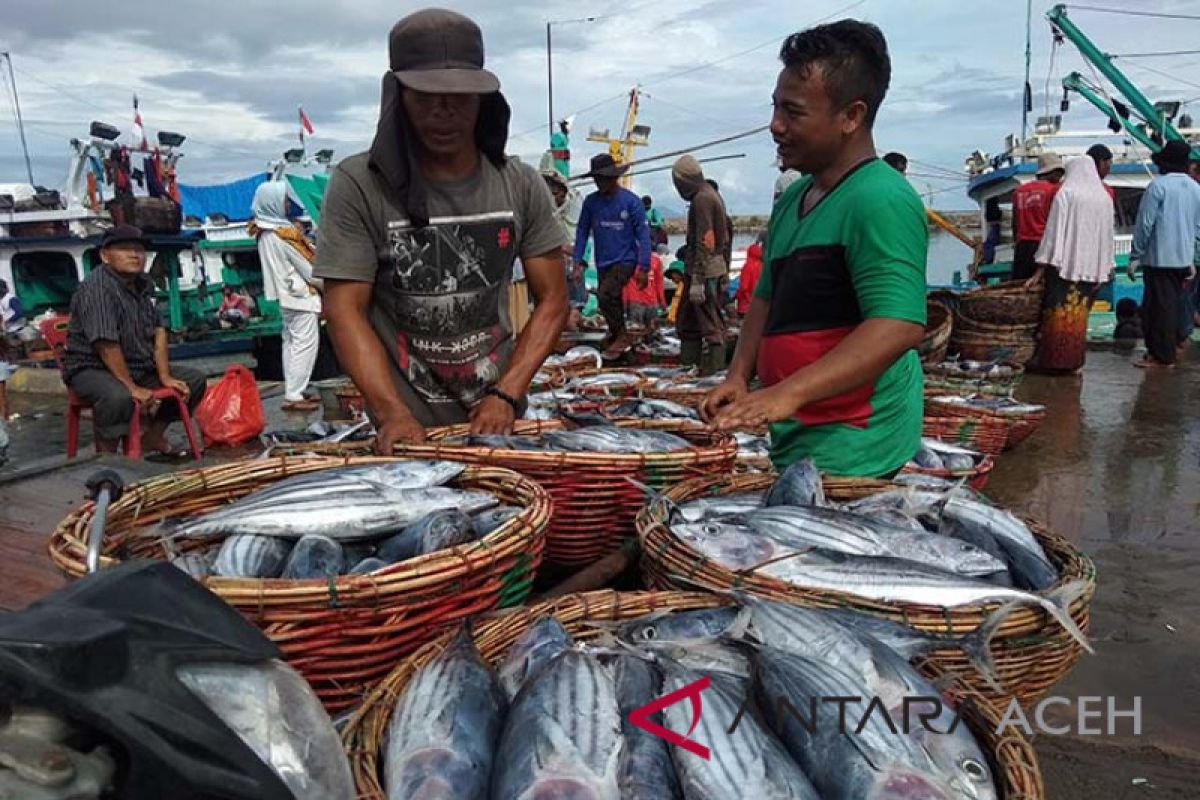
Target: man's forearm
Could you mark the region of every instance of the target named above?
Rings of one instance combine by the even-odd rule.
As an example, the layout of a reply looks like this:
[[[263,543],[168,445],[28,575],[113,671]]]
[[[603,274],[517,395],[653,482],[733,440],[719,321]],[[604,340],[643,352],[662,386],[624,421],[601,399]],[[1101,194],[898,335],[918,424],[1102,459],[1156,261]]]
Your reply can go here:
[[[110,373],[123,385],[130,390],[137,386],[130,373],[125,359],[119,345],[115,342],[99,341],[94,346],[101,360]]]
[[[812,364],[799,370],[782,383],[796,396],[799,408],[850,392],[876,380],[906,352],[919,344],[924,334],[923,327],[914,323],[891,319],[876,318],[865,321],[831,350]]]
[[[530,384],[547,357],[553,352],[562,331],[566,325],[571,311],[565,291],[539,299],[531,316],[517,340],[513,355],[508,368],[501,377],[497,385],[500,390],[514,397],[520,397],[527,392]]]
[[[155,362],[156,368],[160,381],[166,381],[170,376],[168,336],[165,328],[160,327],[155,330]]]
[[[748,383],[755,376],[758,350],[765,330],[769,312],[769,302],[754,296],[743,322],[734,355],[728,369],[728,375],[733,378],[738,378]]]

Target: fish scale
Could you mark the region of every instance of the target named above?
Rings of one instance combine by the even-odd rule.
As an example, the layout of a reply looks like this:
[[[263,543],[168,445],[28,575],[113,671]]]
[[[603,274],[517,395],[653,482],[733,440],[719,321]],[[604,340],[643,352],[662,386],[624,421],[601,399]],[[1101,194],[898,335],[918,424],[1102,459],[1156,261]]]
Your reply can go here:
[[[710,749],[710,758],[706,760],[679,747],[671,750],[686,800],[724,800],[741,797],[757,800],[820,800],[801,769],[777,740],[762,728],[752,714],[744,714],[733,734],[728,731],[750,689],[750,683],[722,676],[710,676],[710,685],[702,694],[703,710],[698,720],[693,721],[691,704],[679,702],[664,709],[666,728],[677,731],[688,731],[695,721],[696,728],[690,737]],[[666,661],[663,666],[665,692],[675,691],[701,678],[703,674]]]

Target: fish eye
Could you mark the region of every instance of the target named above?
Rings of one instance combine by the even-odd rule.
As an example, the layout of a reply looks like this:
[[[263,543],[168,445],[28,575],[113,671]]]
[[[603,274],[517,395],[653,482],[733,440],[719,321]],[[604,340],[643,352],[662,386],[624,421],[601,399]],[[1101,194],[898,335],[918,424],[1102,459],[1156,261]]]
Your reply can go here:
[[[656,629],[653,627],[646,627],[642,632],[642,639],[649,641],[654,640],[657,636]]]
[[[988,770],[985,765],[974,759],[967,758],[963,761],[961,766],[968,777],[974,781],[980,781],[985,780],[988,776]]]

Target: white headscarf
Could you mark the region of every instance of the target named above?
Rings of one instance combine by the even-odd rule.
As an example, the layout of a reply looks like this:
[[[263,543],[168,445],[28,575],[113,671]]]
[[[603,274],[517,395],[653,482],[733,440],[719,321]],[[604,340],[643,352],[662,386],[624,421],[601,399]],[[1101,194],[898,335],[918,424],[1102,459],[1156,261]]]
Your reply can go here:
[[[1065,281],[1106,282],[1114,266],[1114,204],[1101,181],[1094,162],[1088,155],[1067,160],[1065,168],[1065,175],[1051,207],[1044,235],[1035,257],[1036,262],[1056,267]]]
[[[288,190],[287,183],[283,181],[268,181],[258,186],[253,197],[251,210],[258,227],[265,230],[273,230],[293,226],[287,217],[287,210]]]

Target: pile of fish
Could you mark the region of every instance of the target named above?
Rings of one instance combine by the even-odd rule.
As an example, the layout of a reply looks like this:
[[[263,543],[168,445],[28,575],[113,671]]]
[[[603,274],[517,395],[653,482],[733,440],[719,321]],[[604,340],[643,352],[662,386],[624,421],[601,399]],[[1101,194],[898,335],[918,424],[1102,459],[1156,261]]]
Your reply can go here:
[[[1005,363],[972,361],[974,360],[951,360],[937,365],[938,370],[952,375],[956,374],[966,377],[985,377],[994,379],[1011,378],[1024,372],[1020,367]]]
[[[948,470],[952,472],[965,472],[973,470],[981,464],[985,457],[983,454],[934,439],[922,438],[921,446],[909,465],[925,469]]]
[[[492,494],[445,486],[463,472],[464,465],[441,461],[401,461],[327,469],[289,478],[245,496],[213,512],[180,519],[164,526],[165,546],[172,549],[178,539],[214,543],[173,556],[171,562],[194,577],[273,578],[300,579],[328,578],[341,574],[366,574],[405,560],[483,538],[522,510],[502,505]]]
[[[566,388],[570,391],[580,395],[591,396],[625,396],[641,387],[645,379],[640,375],[634,372],[613,371],[572,378]]]
[[[275,447],[283,447],[308,444],[327,444],[344,442],[367,441],[375,435],[374,427],[368,418],[354,422],[346,423],[333,423],[322,420],[313,423],[303,430],[280,429],[263,433],[259,437],[261,443],[269,450]]]
[[[603,365],[603,360],[601,352],[592,346],[582,345],[571,348],[561,355],[551,355],[543,362],[543,366],[549,368],[568,366],[575,366],[583,364],[590,364],[596,369],[600,369]]]
[[[1045,412],[1045,405],[1022,403],[1012,398],[1001,398],[977,396],[966,397],[955,395],[943,395],[930,398],[931,402],[976,409],[985,410],[1001,416],[1022,416]]]
[[[606,416],[568,415],[585,426],[570,430],[550,431],[535,435],[471,435],[451,437],[441,440],[444,444],[512,450],[583,453],[588,452],[615,454],[650,454],[680,451],[694,447],[687,439],[668,432],[614,426]]]
[[[1086,637],[1071,618],[1067,607],[1088,588],[1083,580],[1058,586],[1059,572],[1029,528],[1018,518],[961,488],[934,489],[910,486],[838,506],[825,498],[820,477],[810,460],[789,466],[767,493],[745,493],[701,498],[678,505],[670,511],[669,524],[672,534],[695,550],[733,572],[754,572],[807,588],[842,593],[876,601],[948,608],[989,603],[1005,603],[1008,611],[1021,606],[1039,606],[1090,651]]]
[[[740,606],[652,615],[621,623],[605,623],[595,644],[578,643],[554,617],[541,617],[511,646],[496,670],[484,662],[465,627],[449,647],[415,673],[394,706],[382,753],[384,785],[389,800],[421,797],[466,800],[725,800],[732,798],[783,800],[993,800],[999,796],[988,758],[956,712],[908,661],[932,650],[959,647],[976,657],[985,653],[990,621],[962,640],[942,637],[850,611],[822,611],[739,595]],[[708,750],[706,754],[670,744],[638,721],[663,727]],[[667,694],[683,690],[681,698],[654,715],[638,710]],[[842,722],[830,699],[858,698],[845,706]]]
[[[692,377],[684,379],[674,378],[659,379],[652,385],[652,389],[656,391],[708,391],[721,385],[726,380],[726,372],[720,372],[704,377]]]

